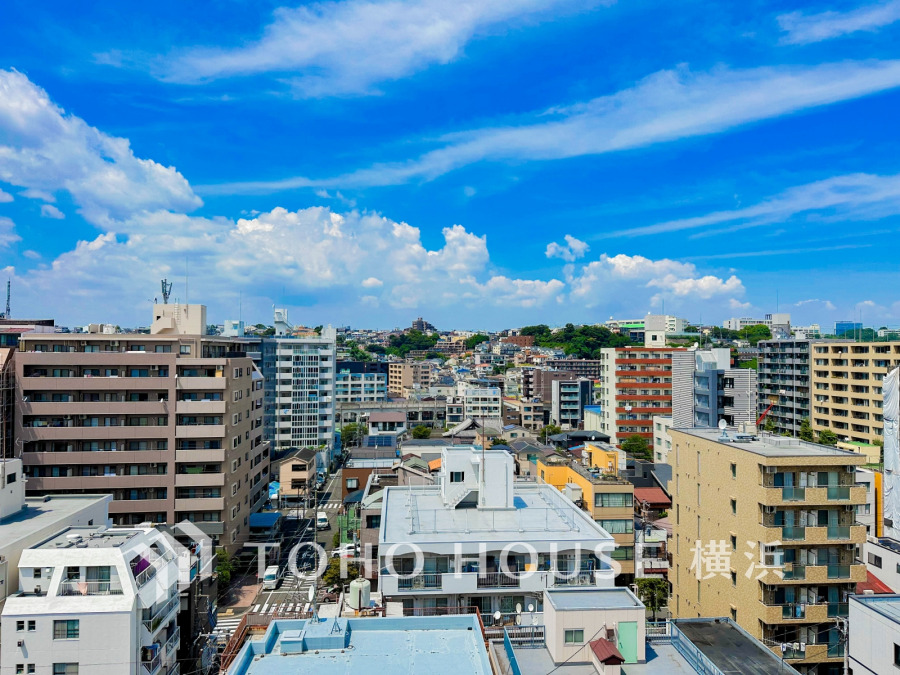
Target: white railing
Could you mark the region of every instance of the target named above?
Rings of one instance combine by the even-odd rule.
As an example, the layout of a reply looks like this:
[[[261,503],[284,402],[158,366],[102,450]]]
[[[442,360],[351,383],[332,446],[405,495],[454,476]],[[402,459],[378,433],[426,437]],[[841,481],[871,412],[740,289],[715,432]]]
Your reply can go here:
[[[152,633],[156,631],[160,626],[164,618],[178,606],[180,601],[178,596],[175,595],[147,620],[143,620],[143,624],[146,629]]]
[[[59,596],[75,596],[120,595],[124,593],[118,580],[102,581],[65,580],[60,583],[59,592]]]

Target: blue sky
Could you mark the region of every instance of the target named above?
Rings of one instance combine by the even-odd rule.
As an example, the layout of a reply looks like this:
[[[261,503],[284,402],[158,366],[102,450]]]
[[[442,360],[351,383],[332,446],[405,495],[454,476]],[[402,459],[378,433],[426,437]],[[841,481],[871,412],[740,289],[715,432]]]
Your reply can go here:
[[[867,324],[900,325],[897,255],[900,169],[896,123],[900,92],[900,0],[871,3],[666,3],[551,0],[377,2],[361,0],[286,5],[272,2],[30,3],[12,1],[0,8],[0,268],[13,282],[13,315],[53,316],[64,325],[106,320],[126,325],[145,324],[162,276],[173,280],[178,299],[206,303],[214,320],[269,321],[273,304],[288,306],[295,323],[394,327],[421,314],[441,328],[498,328],[534,323],[593,322],[663,310],[705,322],[778,310],[792,312],[795,324],[862,318]]]

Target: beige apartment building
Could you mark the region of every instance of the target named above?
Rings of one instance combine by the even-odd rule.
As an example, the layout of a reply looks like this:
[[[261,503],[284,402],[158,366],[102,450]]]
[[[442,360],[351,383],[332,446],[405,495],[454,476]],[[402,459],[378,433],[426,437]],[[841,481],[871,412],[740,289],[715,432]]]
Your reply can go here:
[[[178,333],[190,323],[165,320],[158,311],[152,334],[39,334],[23,336],[15,356],[16,398],[15,428],[32,495],[111,492],[110,517],[116,525],[192,521],[228,549],[237,550],[248,537],[250,514],[259,509],[268,497],[269,444],[262,439],[263,379],[240,343],[228,339]],[[182,316],[199,306],[179,307]]]
[[[865,527],[856,522],[857,506],[866,502],[865,488],[855,486],[855,466],[865,461],[859,454],[779,436],[738,434],[729,428],[726,439],[718,429],[673,429],[669,431],[673,447],[669,457],[674,472],[669,492],[673,495],[673,564],[669,577],[674,592],[668,606],[676,618],[728,616],[802,673],[821,675],[840,667],[844,650],[836,620],[847,615],[848,597],[866,577],[866,567],[855,555],[865,540]]]
[[[900,365],[900,342],[844,343],[830,343],[824,342],[811,344],[812,395],[810,421],[814,431],[831,430],[842,441],[872,444],[879,443],[883,440],[882,407],[883,403],[882,380],[889,371]]]
[[[431,384],[432,365],[427,362],[404,362],[400,363],[390,363],[388,367],[388,394],[398,397],[405,397],[410,393],[417,390],[427,390]]]

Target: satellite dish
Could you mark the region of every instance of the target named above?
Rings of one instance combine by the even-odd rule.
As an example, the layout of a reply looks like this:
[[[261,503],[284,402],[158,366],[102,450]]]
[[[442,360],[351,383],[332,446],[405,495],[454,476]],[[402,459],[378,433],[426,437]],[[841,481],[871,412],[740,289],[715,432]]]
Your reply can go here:
[[[722,419],[718,421],[718,428],[723,431],[727,428],[727,424],[726,420]]]
[[[528,611],[533,613],[535,608],[533,604],[529,604],[528,607]]]
[[[310,586],[308,590],[308,598],[309,602],[312,602],[315,596],[316,591],[314,586]]]
[[[515,607],[516,611],[517,614],[521,614],[522,610],[522,606],[521,603],[517,603]]]
[[[498,609],[493,615],[494,621],[499,622],[502,616],[501,612]]]

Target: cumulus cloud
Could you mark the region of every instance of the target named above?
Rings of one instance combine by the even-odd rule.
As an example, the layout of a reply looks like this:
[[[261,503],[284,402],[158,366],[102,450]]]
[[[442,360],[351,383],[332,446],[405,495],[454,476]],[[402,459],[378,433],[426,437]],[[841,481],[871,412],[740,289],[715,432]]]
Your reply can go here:
[[[34,84],[23,74],[13,70],[0,70],[0,181],[26,189],[25,195],[51,202],[56,190],[67,190],[86,217],[96,223],[106,218],[119,218],[138,211],[166,209],[186,212],[200,206],[201,202],[182,175],[174,169],[134,155],[128,140],[107,135],[74,116],[68,114],[52,102],[46,92]]]
[[[365,288],[377,288],[383,286],[383,282],[379,279],[375,277],[368,277],[361,282],[361,285]]]
[[[30,188],[22,191],[19,194],[25,198],[43,201],[49,203],[56,203],[56,198],[54,195],[47,191],[34,188]]]
[[[10,194],[0,189],[0,203],[8,203],[13,201],[14,197]]]
[[[621,151],[726,131],[748,124],[900,87],[900,60],[886,61],[873,60],[804,66],[766,67],[742,70],[718,68],[708,72],[695,72],[686,67],[654,73],[629,88],[584,102],[536,112],[517,125],[495,126],[452,133],[436,139],[439,147],[407,161],[379,164],[331,178],[295,177],[281,180],[240,182],[204,187],[208,193],[261,193],[300,187],[381,186],[433,179],[456,169],[482,161],[546,161]]]
[[[779,26],[786,34],[782,41],[787,44],[808,44],[840,37],[862,31],[871,32],[900,20],[900,0],[890,0],[862,6],[846,12],[828,11],[811,14],[796,11],[780,15],[777,19]]]
[[[15,232],[15,223],[9,218],[0,216],[0,249],[8,247],[11,244],[20,241],[21,239]]]
[[[55,206],[51,204],[43,204],[41,207],[41,216],[44,217],[54,219],[64,219],[65,217],[64,213],[59,209]]]
[[[556,242],[552,242],[547,245],[545,252],[546,257],[551,258],[560,258],[568,262],[572,262],[584,256],[589,249],[589,245],[568,234],[563,237],[567,244],[561,245]]]
[[[832,311],[836,310],[836,306],[829,300],[825,299],[826,300],[815,298],[813,299],[808,299],[799,301],[795,303],[795,307],[802,307],[808,305],[813,305],[817,304],[822,306],[827,310]]]
[[[730,298],[728,302],[728,307],[733,310],[740,311],[746,311],[752,308],[752,303],[748,302],[742,302],[735,298]]]
[[[346,0],[342,2],[320,2],[293,8],[277,8],[259,40],[233,48],[196,48],[176,52],[154,62],[150,70],[159,78],[168,81],[195,84],[223,78],[275,72],[301,97],[378,93],[377,84],[406,77],[433,65],[446,64],[456,59],[470,40],[495,31],[505,31],[516,24],[552,19],[558,12],[587,9],[599,3],[595,0],[584,3],[573,0],[506,0],[502,2],[485,2],[478,0],[389,0],[385,3],[366,0]],[[104,61],[112,65],[122,65],[121,57]]]

